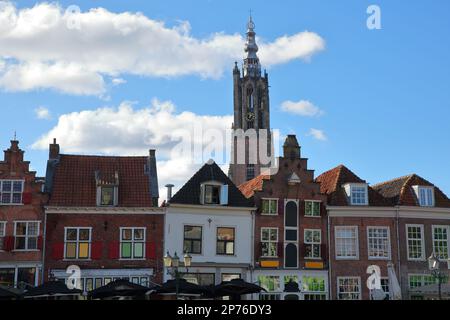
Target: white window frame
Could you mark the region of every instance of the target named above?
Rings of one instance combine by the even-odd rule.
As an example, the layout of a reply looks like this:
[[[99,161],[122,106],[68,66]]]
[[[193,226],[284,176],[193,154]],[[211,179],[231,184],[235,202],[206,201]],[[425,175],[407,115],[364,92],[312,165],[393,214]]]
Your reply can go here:
[[[304,209],[305,207],[304,216],[307,217],[316,218],[320,218],[321,216],[321,205],[322,201],[318,200],[305,200],[304,203]],[[309,215],[306,212],[306,204],[307,202],[318,203],[319,203],[319,210],[318,215],[313,215],[315,214]],[[314,206],[313,207],[314,209]]]
[[[97,206],[102,207],[116,207],[118,204],[118,186],[116,185],[98,185],[97,188]],[[102,202],[102,189],[104,188],[112,188],[113,190],[113,204],[111,205],[103,205]]]
[[[426,273],[418,274],[414,273],[412,274],[408,274],[408,288],[411,289],[412,289],[411,284],[411,277],[420,277],[421,282],[419,286],[416,287],[419,287],[427,285],[425,281],[425,277],[430,277],[430,278],[434,277],[430,274],[424,274]],[[430,283],[432,284],[437,283],[437,281],[436,280],[432,280],[435,281]],[[414,288],[416,288],[415,286]]]
[[[277,216],[278,214],[278,198],[262,198],[261,201],[261,215],[268,216]],[[263,208],[262,202],[264,201],[269,201],[269,212],[270,210],[270,205],[272,201],[275,201],[276,203],[275,210],[277,211],[274,213],[265,213],[262,208]]]
[[[424,225],[422,224],[406,224],[405,229],[406,227],[406,235],[405,233],[406,238],[407,256],[407,260],[410,261],[424,261],[426,260],[425,255],[425,244],[424,229]],[[419,227],[420,229],[421,239],[420,237],[421,245],[421,257],[417,258],[411,258],[410,255],[409,240],[418,240],[416,239],[409,238],[408,228],[410,227]]]
[[[74,261],[76,260],[83,261],[87,261],[91,260],[92,250],[92,227],[65,227],[64,230],[64,260]],[[88,257],[86,258],[79,258],[79,247],[80,241],[79,237],[81,228],[82,229],[88,229],[89,231],[89,239],[88,241],[84,240],[80,242],[86,243],[85,242],[89,243],[88,244]],[[76,257],[74,258],[68,258],[67,255],[67,243],[76,243]],[[67,230],[70,229],[77,229],[77,240],[67,240]]]
[[[318,244],[319,248],[319,257],[308,257],[304,256],[303,258],[307,260],[321,260],[323,254],[321,249],[322,243],[322,230],[320,229],[304,229],[304,244],[306,245],[317,246]],[[313,242],[307,242],[306,239],[306,233],[308,232],[318,232],[319,234],[319,239],[320,237],[319,243]],[[312,253],[315,250],[311,250]]]
[[[438,257],[441,261],[446,260],[448,260],[450,257],[450,225],[432,225],[432,245],[433,251]],[[435,238],[435,229],[438,229],[436,228],[446,229],[447,231],[447,257],[445,258],[440,257],[442,256],[438,256],[435,244],[436,239]],[[441,240],[436,240],[439,241],[443,241]]]
[[[0,242],[3,248],[4,241],[5,236],[6,238],[6,227],[7,221],[0,221]],[[4,251],[4,249],[2,248],[0,248],[0,252]]]
[[[189,255],[194,256],[203,256],[205,248],[205,231],[206,229],[204,225],[185,223],[187,224],[183,224],[182,229],[182,247],[184,252],[184,243],[186,239],[185,236],[185,227],[200,227],[201,229],[201,239],[195,239],[194,241],[201,241],[201,248],[200,253],[195,253],[189,252]],[[187,240],[193,241],[191,238]]]
[[[216,206],[227,205],[228,203],[228,199],[222,199],[223,195],[222,189],[226,186],[227,189],[228,187],[229,186],[221,182],[215,181],[204,181],[200,186],[201,191],[200,194],[200,202],[202,205],[211,206]],[[219,188],[218,197],[218,203],[206,203],[205,198],[206,200],[206,186],[214,186]],[[228,198],[228,193],[226,195]]]
[[[340,288],[340,280],[351,279],[357,279],[358,281],[358,291],[356,292],[350,292],[353,293],[358,293],[359,297],[359,299],[350,299],[353,300],[362,300],[362,292],[361,287],[362,289],[361,282],[361,277],[355,276],[341,276],[337,277],[337,292],[336,290],[337,296],[337,300],[346,300],[344,299],[340,299],[340,293],[341,295]]]
[[[299,266],[299,221],[299,212],[300,208],[298,199],[285,199],[284,202],[284,220],[283,224],[284,228],[284,232],[283,237],[284,241],[283,250],[283,265],[285,269],[297,269]],[[296,204],[297,210],[296,214],[297,220],[297,225],[296,227],[286,226],[286,209],[287,205],[289,202],[293,202]],[[296,266],[294,267],[286,267],[286,248],[288,244],[293,244],[295,245],[297,249],[297,253]],[[286,233],[287,230],[296,231],[296,240],[288,240],[286,239],[287,231]]]
[[[1,179],[0,182],[0,206],[19,206],[23,205],[23,196],[25,184],[25,180],[23,179]],[[13,189],[14,182],[21,182],[21,189],[20,196],[21,194],[20,202],[16,203],[13,203],[13,194],[18,193],[20,192],[14,192]],[[5,182],[11,182],[11,191],[9,192],[3,192],[3,183]],[[3,193],[9,193],[10,195],[10,202],[8,203],[3,203]]]
[[[14,247],[13,251],[39,251],[39,242],[38,244],[40,233],[40,221],[32,220],[28,220],[24,221],[14,221]],[[26,223],[26,234],[24,235],[18,235],[16,234],[17,230],[17,224],[19,223]],[[31,236],[27,233],[29,233],[29,224],[32,223],[36,223],[37,225],[37,235],[33,235]],[[16,242],[18,237],[21,238],[25,238],[25,248],[23,249],[16,249]],[[30,249],[28,247],[28,239],[30,238],[36,238],[36,248]]]
[[[368,205],[368,188],[367,184],[350,184],[350,191],[349,195],[350,199],[350,204],[354,206],[364,206]],[[353,196],[353,189],[355,188],[364,188],[364,203],[357,203],[353,200],[355,200]]]
[[[349,226],[342,225],[338,226],[335,226],[334,234],[335,246],[335,256],[336,260],[359,260],[359,230],[358,226]],[[355,236],[355,251],[356,255],[354,256],[338,256],[338,248],[337,233],[338,229],[350,229],[348,228],[356,229]]]
[[[120,245],[119,254],[120,260],[145,260],[146,258],[146,227],[121,227],[119,228],[120,234],[119,236],[120,240]],[[126,258],[122,257],[122,243],[131,243],[131,256],[130,258]],[[136,243],[142,243],[143,245],[143,255],[144,256],[135,258],[135,249],[134,244]],[[123,230],[131,230],[132,235],[132,239],[130,240],[123,240],[122,238],[122,234]],[[141,240],[135,240],[134,237],[134,231],[139,229],[143,230],[143,239]]]
[[[269,256],[271,255],[265,256],[263,256],[261,252],[261,257],[266,258],[275,258],[279,257],[279,250],[278,246],[279,240],[279,228],[273,227],[261,227],[260,233],[261,245],[261,250],[262,252],[262,243],[271,243],[275,243],[276,255],[274,256]],[[270,240],[270,231],[274,231],[272,230],[276,230],[276,237],[277,235],[276,241],[274,241]],[[263,230],[269,230],[269,240],[263,240]]]
[[[236,249],[237,251],[237,226],[217,225],[216,228],[216,238],[215,245],[216,243],[215,251],[215,255],[219,257],[235,257],[237,254]],[[234,237],[233,242],[233,254],[225,254],[227,253],[219,254],[217,251],[217,245],[220,240],[218,238],[218,233],[219,229],[233,229],[233,233]],[[225,250],[226,252],[226,248],[225,246]]]
[[[367,236],[367,248],[368,260],[390,260],[391,258],[391,242],[390,227],[388,226],[368,226],[366,230]],[[387,257],[371,256],[370,253],[370,229],[379,229],[386,230],[387,232],[387,240],[388,244],[387,253]]]
[[[412,187],[415,192],[418,202],[419,206],[424,207],[434,207],[435,205],[435,191],[433,186],[421,186],[417,185]],[[423,190],[425,198],[421,197]],[[428,192],[430,192],[429,196],[431,197],[428,197]]]

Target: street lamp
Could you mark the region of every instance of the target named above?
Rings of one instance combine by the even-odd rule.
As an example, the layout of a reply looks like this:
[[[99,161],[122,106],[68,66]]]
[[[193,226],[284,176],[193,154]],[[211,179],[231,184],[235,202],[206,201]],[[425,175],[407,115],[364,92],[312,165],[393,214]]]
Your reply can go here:
[[[170,254],[168,250],[167,252],[163,259],[164,261],[164,265],[167,269],[167,274],[172,276],[175,279],[176,283],[176,298],[178,301],[179,291],[179,284],[181,277],[182,273],[180,271],[179,273],[180,259],[175,251],[173,258]],[[192,261],[192,257],[186,252],[183,257],[184,268],[185,267],[186,268],[186,272],[188,272],[188,269],[191,265]]]
[[[440,261],[438,257],[436,256],[434,252],[433,252],[431,256],[428,259],[428,267],[432,274],[434,280],[438,279],[438,296],[440,301],[442,298],[441,287],[443,279],[444,281],[445,276],[440,270]]]

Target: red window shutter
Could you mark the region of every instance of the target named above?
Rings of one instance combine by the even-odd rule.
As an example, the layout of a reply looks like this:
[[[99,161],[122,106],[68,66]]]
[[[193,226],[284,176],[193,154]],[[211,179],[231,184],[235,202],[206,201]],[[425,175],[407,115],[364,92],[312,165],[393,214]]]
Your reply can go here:
[[[38,250],[42,250],[43,246],[43,238],[44,237],[40,236],[38,238],[37,244],[37,248]]]
[[[119,242],[111,242],[109,245],[109,259],[119,259]]]
[[[8,236],[4,237],[4,250],[7,251],[12,251],[14,248],[14,237],[12,236]]]
[[[284,244],[283,242],[279,242],[278,245],[278,257],[283,257],[284,255]]]
[[[22,200],[23,204],[31,204],[32,202],[32,193],[30,192],[24,192],[22,195]]]
[[[278,198],[278,214],[281,215],[284,213],[284,200],[280,198],[279,200]]]
[[[327,248],[326,244],[321,244],[320,248],[321,252],[321,258],[324,260],[326,260],[328,254],[327,249]]]
[[[55,260],[62,260],[64,257],[64,243],[54,243],[52,247],[52,258]]]
[[[91,259],[96,260],[98,260],[102,258],[102,242],[93,242],[91,245]]]
[[[147,242],[146,245],[146,258],[149,259],[155,259],[156,257],[156,249],[155,244],[151,242]]]

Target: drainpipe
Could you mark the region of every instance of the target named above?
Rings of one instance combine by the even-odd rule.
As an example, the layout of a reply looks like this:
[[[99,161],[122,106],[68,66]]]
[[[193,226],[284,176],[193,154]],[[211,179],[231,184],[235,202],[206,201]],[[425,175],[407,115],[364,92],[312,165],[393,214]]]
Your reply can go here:
[[[399,206],[396,206],[396,216],[395,220],[396,224],[396,228],[397,248],[397,269],[399,284],[402,291],[403,291],[402,283],[401,268],[401,264],[400,245],[399,226]]]
[[[44,208],[44,222],[42,240],[42,250],[41,248],[42,254],[42,262],[41,279],[41,283],[44,283],[45,267],[45,258],[46,240],[46,235],[47,217],[47,213],[45,207]]]
[[[332,297],[332,287],[331,283],[333,282],[332,279],[332,268],[331,245],[331,236],[330,232],[331,228],[330,223],[331,225],[329,213],[328,215],[327,213],[327,231],[328,251],[328,264],[329,262],[328,271],[329,274],[328,285],[329,298],[331,301]],[[328,209],[327,212],[328,214]]]
[[[255,211],[252,210],[251,213],[251,252],[250,271],[250,282],[253,283],[253,272],[255,263],[254,250],[254,242],[255,234],[254,236],[255,230]],[[253,298],[253,293],[252,295],[252,300]]]

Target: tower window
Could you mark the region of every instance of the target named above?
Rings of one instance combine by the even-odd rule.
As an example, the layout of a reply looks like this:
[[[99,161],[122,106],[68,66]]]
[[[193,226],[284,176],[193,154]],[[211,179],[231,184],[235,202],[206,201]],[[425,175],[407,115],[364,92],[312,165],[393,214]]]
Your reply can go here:
[[[248,164],[247,167],[246,173],[246,177],[247,181],[253,179],[255,176],[255,168],[254,164]]]

